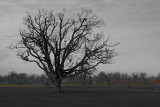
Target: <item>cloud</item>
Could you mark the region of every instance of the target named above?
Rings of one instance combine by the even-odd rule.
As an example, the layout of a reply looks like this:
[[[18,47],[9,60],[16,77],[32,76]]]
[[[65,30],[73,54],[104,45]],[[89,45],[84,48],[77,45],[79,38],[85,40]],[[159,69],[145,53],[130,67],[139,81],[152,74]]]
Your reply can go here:
[[[159,57],[160,59],[160,52],[158,52],[154,54],[155,57]]]
[[[0,17],[5,17],[5,16],[13,13],[15,11],[13,10],[12,9],[13,6],[8,4],[1,1],[0,2]]]
[[[10,56],[10,55],[7,50],[0,50],[0,62],[4,60]]]

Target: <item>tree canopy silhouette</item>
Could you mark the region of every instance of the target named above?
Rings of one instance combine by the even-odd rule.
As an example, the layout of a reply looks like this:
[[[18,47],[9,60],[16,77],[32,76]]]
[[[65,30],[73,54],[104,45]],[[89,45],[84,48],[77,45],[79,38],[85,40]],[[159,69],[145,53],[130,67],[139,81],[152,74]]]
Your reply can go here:
[[[33,62],[37,64],[55,84],[56,87],[60,92],[61,88],[61,83],[63,79],[70,77],[74,77],[84,72],[89,73],[92,69],[96,67],[100,64],[107,64],[113,62],[113,57],[117,55],[117,54],[113,48],[118,45],[118,43],[112,44],[108,44],[109,38],[105,40],[103,33],[99,33],[98,30],[100,28],[105,24],[96,14],[89,10],[82,9],[82,11],[74,18],[67,18],[65,10],[63,12],[55,14],[51,11],[39,10],[38,14],[34,15],[30,15],[29,12],[24,19],[24,23],[25,27],[19,31],[20,37],[21,35],[21,39],[14,48],[17,49],[17,55],[22,59],[28,62]],[[83,66],[87,66],[85,71],[80,68]]]

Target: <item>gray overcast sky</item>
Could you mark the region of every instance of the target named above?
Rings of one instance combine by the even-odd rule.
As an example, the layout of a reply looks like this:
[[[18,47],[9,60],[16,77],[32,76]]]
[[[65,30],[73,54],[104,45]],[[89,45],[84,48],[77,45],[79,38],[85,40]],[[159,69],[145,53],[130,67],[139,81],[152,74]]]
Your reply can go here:
[[[110,35],[110,42],[120,42],[121,44],[116,48],[119,53],[119,56],[115,57],[116,63],[107,65],[99,66],[100,70],[103,70],[107,72],[115,72],[115,71],[132,73],[130,72],[146,72],[151,75],[154,75],[160,73],[160,13],[160,0],[0,0],[0,74],[6,74],[11,71],[23,72],[34,73],[42,73],[42,71],[38,68],[36,64],[26,63],[22,61],[16,57],[16,53],[6,48],[8,45],[17,41],[19,36],[18,34],[19,28],[23,26],[22,20],[25,15],[26,11],[30,12],[34,12],[42,8],[50,10],[51,9],[56,12],[60,12],[63,8],[67,9],[68,14],[72,15],[75,14],[83,8],[87,8],[91,9],[101,18],[105,21],[106,25],[103,31],[106,36]]]

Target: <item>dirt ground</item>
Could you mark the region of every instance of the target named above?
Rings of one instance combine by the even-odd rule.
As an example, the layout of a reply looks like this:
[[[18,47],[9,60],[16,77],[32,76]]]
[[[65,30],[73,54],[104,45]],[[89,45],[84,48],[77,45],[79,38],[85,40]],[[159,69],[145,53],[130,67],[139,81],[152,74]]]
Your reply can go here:
[[[56,93],[53,88],[54,87],[0,87],[0,107],[52,107],[102,107],[160,107],[160,89],[116,89],[118,88],[111,89],[104,87],[63,87],[64,92],[66,93]]]

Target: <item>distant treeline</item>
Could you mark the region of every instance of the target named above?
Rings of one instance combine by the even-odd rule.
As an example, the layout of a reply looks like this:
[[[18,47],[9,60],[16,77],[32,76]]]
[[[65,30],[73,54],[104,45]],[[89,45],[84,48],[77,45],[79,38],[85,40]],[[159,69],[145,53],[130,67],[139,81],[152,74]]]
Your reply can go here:
[[[13,72],[9,72],[7,75],[1,76],[0,74],[0,84],[6,84],[4,85],[8,84],[6,85],[10,84],[8,85],[22,84],[27,85],[25,84],[30,85],[44,85],[47,81],[48,78],[47,77],[45,74],[37,75],[38,74],[33,74],[19,73],[14,72],[16,71],[11,71]]]
[[[110,73],[101,72],[96,75],[86,74],[84,73],[76,77],[70,78],[63,80],[63,84],[71,84],[88,85],[94,85],[98,84],[105,85],[120,85],[137,84],[151,84],[154,82],[160,82],[160,74],[159,74],[156,76],[150,76],[146,74],[148,73],[143,72],[137,73],[139,72],[129,74],[125,73],[116,72]],[[0,74],[0,84],[9,84],[13,85],[16,84],[33,85],[47,85],[51,84],[51,81],[49,80],[45,74],[38,75],[34,74],[29,74],[31,75],[24,73],[16,73],[14,70],[6,75],[2,76]]]
[[[131,73],[132,74],[122,73],[118,72],[108,73],[101,71],[103,72],[98,73],[98,75],[93,75],[95,76],[84,74],[81,75],[76,78],[72,78],[67,80],[66,82],[74,84],[74,83],[77,84],[93,84],[110,85],[121,85],[138,84],[147,84],[160,83],[160,72],[159,74],[155,76],[150,76],[146,74],[148,73],[143,72],[137,73],[139,72]]]

